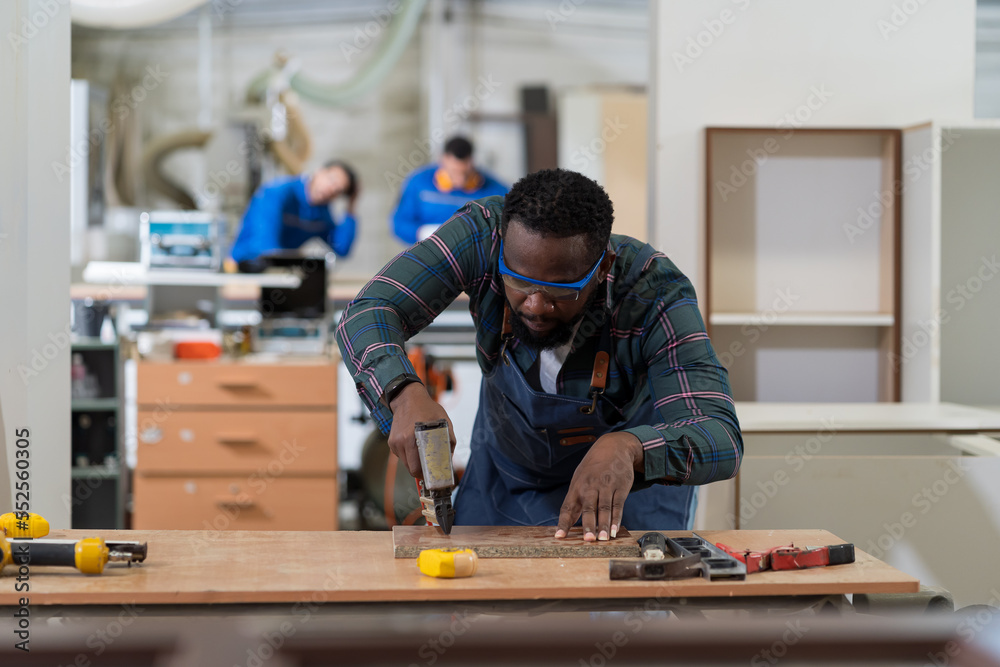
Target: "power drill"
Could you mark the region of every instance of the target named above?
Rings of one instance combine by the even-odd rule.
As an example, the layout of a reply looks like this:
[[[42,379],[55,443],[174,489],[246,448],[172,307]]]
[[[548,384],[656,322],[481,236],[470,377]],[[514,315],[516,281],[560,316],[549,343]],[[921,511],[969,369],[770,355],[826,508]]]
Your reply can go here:
[[[451,497],[455,484],[454,471],[451,454],[450,435],[447,420],[443,419],[431,422],[416,422],[415,427],[415,437],[419,453],[423,480],[416,480],[422,508],[422,513],[428,521],[437,523],[446,535],[450,534],[454,522],[455,512],[452,505]]]

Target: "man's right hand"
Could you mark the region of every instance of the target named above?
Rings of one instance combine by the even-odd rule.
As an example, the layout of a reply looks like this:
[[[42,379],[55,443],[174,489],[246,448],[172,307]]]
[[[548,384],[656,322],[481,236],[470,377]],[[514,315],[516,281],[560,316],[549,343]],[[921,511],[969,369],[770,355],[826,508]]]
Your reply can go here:
[[[421,465],[415,439],[415,423],[426,422],[446,419],[449,426],[451,448],[453,452],[456,444],[453,425],[447,413],[441,405],[431,398],[424,385],[418,382],[412,382],[402,388],[389,404],[393,415],[393,420],[388,440],[390,449],[406,466],[411,475],[416,479],[422,479]]]
[[[356,203],[360,190],[360,185],[356,183],[354,192],[348,196],[348,200],[346,208],[346,213],[353,217],[355,214],[355,207]]]

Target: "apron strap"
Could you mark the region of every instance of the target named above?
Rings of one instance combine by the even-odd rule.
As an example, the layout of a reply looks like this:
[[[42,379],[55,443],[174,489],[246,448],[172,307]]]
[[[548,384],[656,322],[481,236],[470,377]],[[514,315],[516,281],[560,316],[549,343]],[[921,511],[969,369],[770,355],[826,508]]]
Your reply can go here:
[[[590,392],[592,402],[590,406],[584,406],[580,408],[580,412],[584,414],[593,414],[596,410],[598,398],[604,392],[606,385],[610,356],[607,351],[602,350],[596,353],[592,374]]]
[[[513,337],[513,330],[511,320],[512,315],[509,304],[505,300],[503,320],[501,336],[502,342],[500,352],[500,356],[503,362],[507,365],[510,363],[506,353],[506,349],[509,342]]]

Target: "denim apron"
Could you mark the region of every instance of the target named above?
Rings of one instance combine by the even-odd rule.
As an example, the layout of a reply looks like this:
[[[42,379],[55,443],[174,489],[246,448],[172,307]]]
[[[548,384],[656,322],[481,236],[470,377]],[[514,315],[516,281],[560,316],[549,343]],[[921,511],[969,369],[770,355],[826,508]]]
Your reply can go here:
[[[497,365],[482,378],[480,404],[471,439],[471,455],[455,499],[456,525],[556,525],[573,473],[592,445],[601,435],[661,421],[648,394],[629,415],[625,415],[603,395],[611,344],[609,317],[605,321],[596,358],[591,398],[577,398],[534,391],[512,358],[505,344],[511,339],[505,315],[504,342]],[[695,487],[656,485],[629,493],[623,508],[622,526],[634,529],[691,529],[696,496]],[[654,251],[649,245],[635,258],[620,294],[627,293],[639,278],[642,268]]]

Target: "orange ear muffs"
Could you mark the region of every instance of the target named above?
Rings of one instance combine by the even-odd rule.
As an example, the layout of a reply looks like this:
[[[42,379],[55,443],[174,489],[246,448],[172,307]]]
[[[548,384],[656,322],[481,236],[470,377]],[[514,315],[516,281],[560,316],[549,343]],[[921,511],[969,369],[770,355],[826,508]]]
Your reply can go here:
[[[454,189],[454,185],[446,171],[442,168],[439,168],[434,175],[434,183],[438,190],[445,192],[450,192]]]
[[[442,192],[450,192],[456,189],[449,176],[443,168],[439,168],[434,175],[434,183],[438,190]],[[475,171],[472,171],[461,189],[466,192],[472,192],[482,187],[485,179],[482,175]]]

